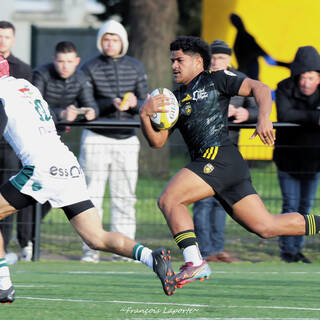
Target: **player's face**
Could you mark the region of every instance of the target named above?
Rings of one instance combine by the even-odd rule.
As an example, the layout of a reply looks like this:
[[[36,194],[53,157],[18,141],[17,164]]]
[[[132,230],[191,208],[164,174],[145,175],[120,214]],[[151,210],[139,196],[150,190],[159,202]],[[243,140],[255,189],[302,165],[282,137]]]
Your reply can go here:
[[[301,74],[299,78],[299,86],[300,90],[304,95],[309,96],[313,94],[317,89],[320,83],[320,76],[318,72],[314,71],[309,71],[311,72],[306,72]]]
[[[230,64],[231,60],[231,56],[227,54],[224,54],[219,53],[215,54],[212,54],[211,57],[211,70],[214,71],[222,70],[226,70]]]
[[[10,28],[6,28],[4,29],[0,28],[0,52],[5,58],[9,56],[11,51],[11,49],[15,43],[15,39],[13,30]]]
[[[200,73],[204,70],[203,67],[203,62],[201,56],[198,54],[191,54],[185,53],[181,50],[171,51],[171,57],[172,67],[174,79],[176,83],[184,84],[185,85],[191,82],[193,78],[194,78]]]
[[[69,78],[76,70],[77,67],[80,61],[80,59],[75,52],[69,52],[67,53],[57,53],[54,59],[54,61],[55,67],[60,76],[65,79]]]
[[[114,58],[116,58],[120,56],[122,49],[122,42],[120,36],[115,34],[106,34],[102,37],[101,42],[101,46],[103,51],[105,55]]]

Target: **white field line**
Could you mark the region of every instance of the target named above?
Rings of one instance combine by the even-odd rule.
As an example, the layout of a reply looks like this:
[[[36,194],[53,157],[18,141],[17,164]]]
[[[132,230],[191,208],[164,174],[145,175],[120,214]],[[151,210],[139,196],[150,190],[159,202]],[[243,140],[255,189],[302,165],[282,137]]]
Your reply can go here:
[[[63,285],[51,285],[53,284],[48,285],[30,284],[14,284],[14,287],[17,288],[41,288],[56,287],[60,287]]]
[[[219,306],[219,308],[240,308],[265,309],[275,309],[290,310],[294,310],[311,311],[320,311],[320,308],[316,308],[298,307],[294,307],[276,306],[228,306],[224,305],[226,306]]]
[[[264,272],[257,271],[253,272],[247,271],[249,272],[225,271],[213,271],[213,274],[299,274],[303,275],[308,274],[320,274],[320,271],[310,272],[303,272],[305,271],[299,272],[280,272],[276,271]],[[131,272],[111,271],[103,271],[99,272],[93,271],[95,272],[87,271],[71,271],[67,272],[62,272],[60,273],[75,274],[120,274],[118,275],[125,274],[152,274],[152,272]]]
[[[297,275],[316,274],[320,274],[320,271],[308,272],[303,271],[295,272],[290,272],[284,271],[285,272],[274,271],[246,271],[242,272],[232,271],[216,271],[214,270],[212,275],[217,274],[276,274],[292,274]],[[150,271],[139,272],[135,272],[110,271],[81,271],[57,272],[55,273],[68,274],[107,274],[105,275],[112,274],[110,275],[116,274],[120,275],[123,274],[134,274],[132,275],[139,274],[153,274],[153,273],[150,269]],[[29,273],[29,271],[23,270],[19,270],[11,272],[19,274],[25,273]],[[31,273],[36,273],[33,271],[31,271]]]
[[[18,299],[38,300],[47,301],[62,301],[71,302],[104,303],[130,304],[156,305],[173,306],[196,307],[202,307],[206,308],[211,306],[204,304],[188,304],[172,303],[164,302],[166,303],[156,302],[149,302],[131,301],[109,300],[98,300],[76,299],[54,298],[33,297],[29,296],[17,296]],[[320,308],[295,307],[283,306],[242,306],[216,305],[211,307],[215,308],[244,309],[242,308],[253,309],[270,309],[289,310],[312,311],[320,311]],[[256,317],[251,319],[257,319]]]
[[[127,304],[131,304],[152,305],[176,306],[191,307],[202,307],[206,308],[210,306],[209,305],[197,304],[189,304],[171,303],[163,302],[165,303],[157,302],[148,302],[130,301],[108,300],[98,300],[76,299],[54,298],[33,297],[29,296],[18,296],[15,298],[20,299],[34,300],[49,301],[55,301],[74,302],[78,302],[85,303],[83,302],[92,303],[108,303]]]

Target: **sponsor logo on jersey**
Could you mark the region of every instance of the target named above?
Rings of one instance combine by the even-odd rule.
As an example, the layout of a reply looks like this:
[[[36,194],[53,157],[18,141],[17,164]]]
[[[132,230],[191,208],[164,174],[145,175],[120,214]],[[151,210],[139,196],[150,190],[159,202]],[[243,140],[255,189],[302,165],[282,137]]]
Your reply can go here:
[[[187,93],[186,97],[181,100],[182,103],[185,102],[192,100],[192,99],[191,95]]]
[[[38,182],[34,182],[32,185],[32,190],[34,191],[38,191],[42,189],[42,187],[40,183]]]
[[[207,163],[203,168],[203,172],[206,174],[210,174],[214,169],[214,167],[211,163]]]
[[[228,70],[224,70],[224,73],[230,76],[238,76],[236,74]]]
[[[23,88],[18,89],[18,91],[23,92],[21,93],[25,93],[31,90],[27,87],[25,87]]]
[[[73,166],[69,168],[64,168],[53,166],[51,167],[50,167],[49,171],[52,176],[62,177],[66,177],[77,178],[81,175],[82,172],[80,167],[76,166]]]
[[[203,100],[208,97],[208,93],[206,92],[204,88],[200,89],[199,89],[193,92],[193,100],[197,101],[199,100]]]

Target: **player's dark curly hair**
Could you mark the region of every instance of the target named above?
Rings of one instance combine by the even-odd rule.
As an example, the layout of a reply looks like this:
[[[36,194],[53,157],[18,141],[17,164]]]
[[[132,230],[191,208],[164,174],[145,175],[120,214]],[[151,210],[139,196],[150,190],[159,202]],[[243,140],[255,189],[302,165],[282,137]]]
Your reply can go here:
[[[170,44],[170,51],[182,50],[185,53],[189,52],[194,53],[198,53],[202,57],[203,61],[204,70],[209,70],[211,62],[211,58],[210,49],[209,45],[203,40],[199,37],[191,36],[180,36]]]

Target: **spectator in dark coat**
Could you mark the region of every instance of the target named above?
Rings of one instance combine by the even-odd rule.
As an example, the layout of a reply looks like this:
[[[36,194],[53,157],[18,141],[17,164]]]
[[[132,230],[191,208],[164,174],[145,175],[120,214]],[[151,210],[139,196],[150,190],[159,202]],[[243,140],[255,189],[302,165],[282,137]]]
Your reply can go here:
[[[54,114],[56,120],[63,120],[72,121],[76,120],[79,114],[84,115],[86,120],[93,120],[98,114],[98,107],[95,101],[85,75],[81,70],[77,70],[80,60],[78,56],[76,47],[72,42],[64,41],[56,44],[54,61],[39,67],[33,71],[33,83],[40,91],[44,98],[48,103],[51,110]]]
[[[315,197],[320,175],[320,84],[320,58],[319,54],[315,48],[311,46],[305,46],[298,49],[294,60],[291,66],[291,76],[278,84],[276,92],[276,103],[278,118],[278,122],[292,122],[302,124],[302,128],[293,127],[291,128],[276,129],[276,147],[274,153],[274,160],[278,169],[278,176],[283,198],[283,203],[282,212],[299,212],[304,215],[308,215],[311,208]],[[303,236],[283,237],[279,238],[279,243],[281,251],[281,259],[287,262],[296,262],[301,261],[307,263],[312,262],[301,253],[303,246]]]
[[[40,91],[44,98],[49,104],[55,120],[62,120],[73,121],[80,117],[84,117],[85,120],[93,120],[98,112],[96,104],[92,96],[87,84],[85,75],[81,71],[76,69],[80,61],[75,45],[71,42],[63,41],[56,44],[54,62],[41,66],[33,71],[33,83]],[[21,238],[27,245],[22,252],[23,259],[28,261],[32,258],[33,236],[34,225],[35,219],[34,212],[31,212],[20,225],[18,231],[18,239]],[[42,205],[42,218],[46,215],[51,208],[48,202]]]

